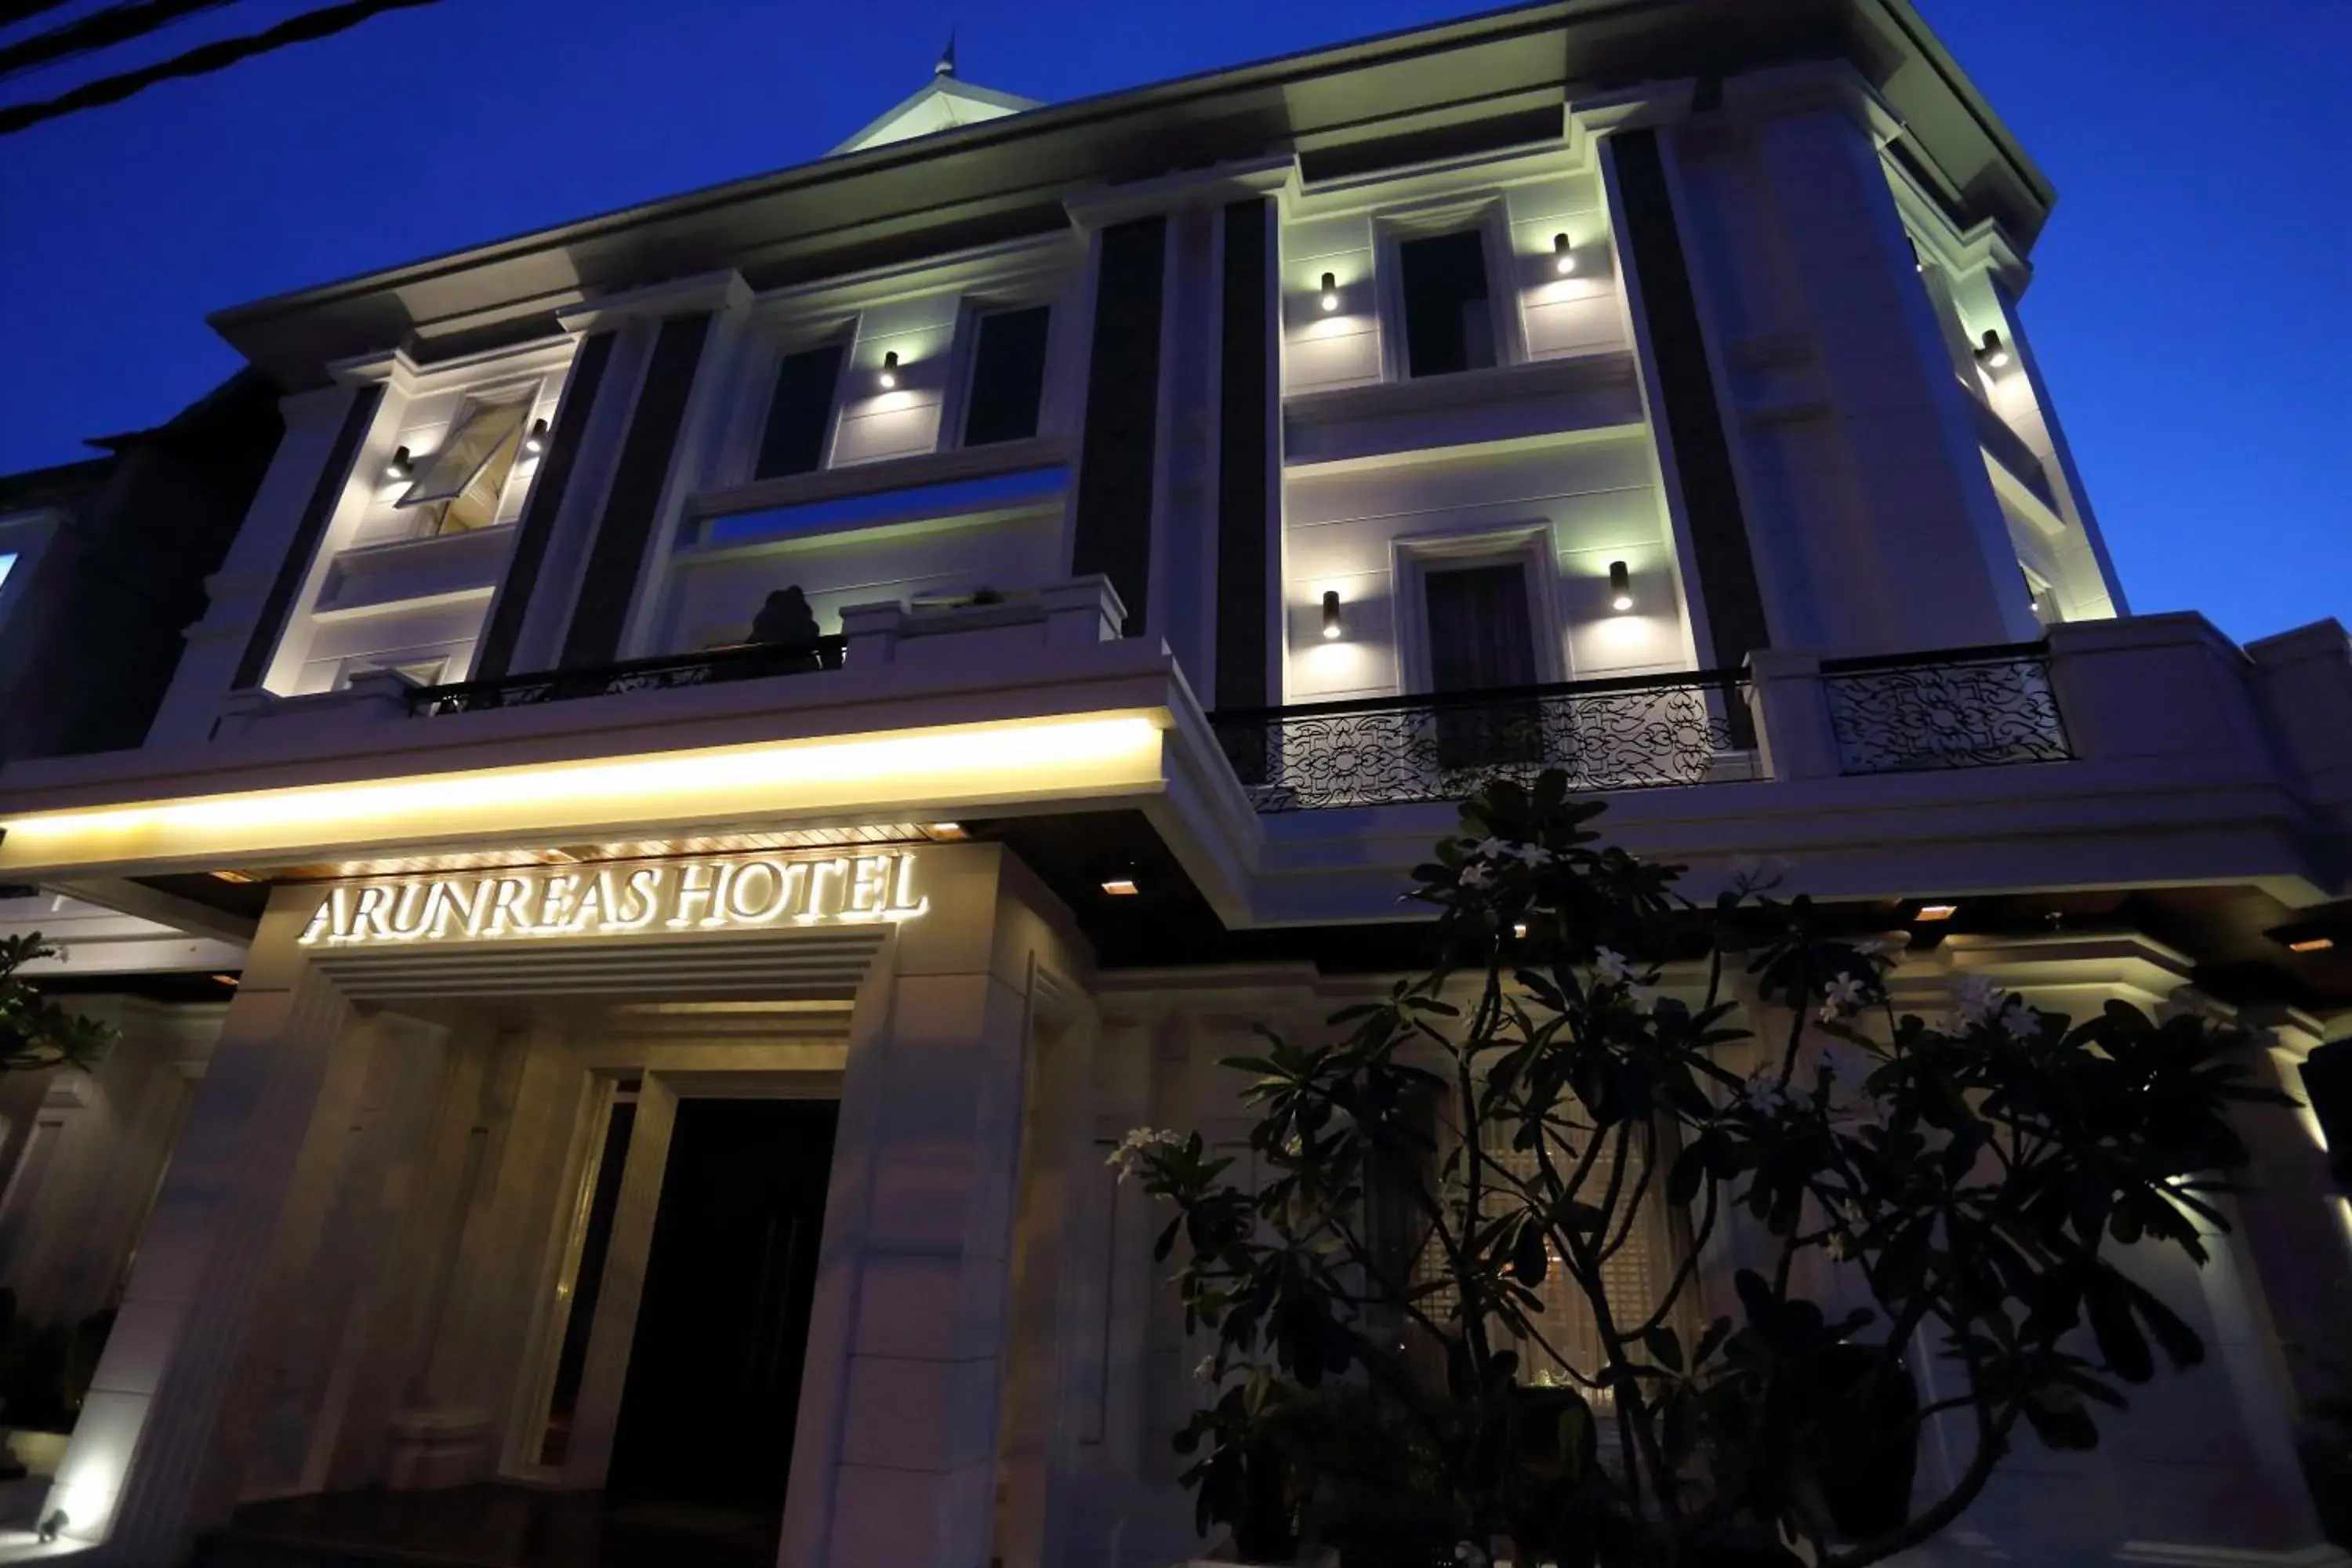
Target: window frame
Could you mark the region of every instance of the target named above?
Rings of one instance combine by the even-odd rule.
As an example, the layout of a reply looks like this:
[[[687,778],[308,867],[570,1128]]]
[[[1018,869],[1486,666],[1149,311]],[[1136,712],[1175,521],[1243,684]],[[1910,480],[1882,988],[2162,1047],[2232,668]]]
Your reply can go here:
[[[1391,569],[1395,598],[1398,675],[1403,693],[1430,696],[1434,690],[1425,582],[1431,572],[1504,564],[1519,564],[1529,605],[1529,632],[1535,643],[1532,662],[1538,684],[1554,684],[1572,678],[1564,625],[1559,613],[1558,553],[1549,519],[1467,531],[1423,533],[1395,537],[1391,542]]]
[[[441,538],[451,532],[478,532],[514,525],[497,521],[507,509],[507,498],[527,461],[531,462],[530,483],[540,470],[537,461],[521,450],[537,411],[545,398],[548,379],[543,375],[487,383],[466,390],[446,426],[440,447],[415,461],[416,474],[388,504],[394,514],[412,513],[418,521],[404,538],[411,541]],[[516,447],[490,510],[490,520],[476,528],[451,531],[445,526],[447,510],[470,487],[471,479],[454,495],[443,500],[406,503],[405,496],[419,486],[438,453],[481,412],[511,407],[522,411],[511,437]],[[498,454],[495,447],[475,469],[476,477]]]
[[[936,452],[979,450],[1016,445],[1010,440],[969,447],[964,439],[973,377],[977,368],[980,326],[986,317],[1044,307],[1048,313],[1036,425],[1031,441],[1056,434],[1061,410],[1058,395],[1067,310],[1058,308],[1064,300],[1059,287],[1026,280],[1020,285],[1001,289],[979,289],[961,295],[941,407]]]
[[[1374,247],[1373,281],[1379,327],[1382,382],[1390,384],[1442,384],[1447,377],[1487,374],[1527,363],[1528,355],[1518,290],[1511,262],[1511,237],[1505,195],[1489,190],[1472,196],[1383,211],[1372,218]],[[1493,366],[1420,375],[1412,374],[1409,359],[1402,247],[1405,242],[1473,231],[1479,235],[1495,348]]]
[[[798,475],[770,475],[764,479],[784,479],[822,473],[834,467],[835,445],[845,401],[844,389],[853,370],[857,317],[854,314],[822,330],[799,331],[772,339],[763,345],[764,352],[748,356],[760,390],[755,407],[730,439],[740,443],[740,450],[730,452],[730,461],[741,483],[765,482],[758,471],[768,425],[784,362],[796,355],[835,347],[840,351],[815,466]]]

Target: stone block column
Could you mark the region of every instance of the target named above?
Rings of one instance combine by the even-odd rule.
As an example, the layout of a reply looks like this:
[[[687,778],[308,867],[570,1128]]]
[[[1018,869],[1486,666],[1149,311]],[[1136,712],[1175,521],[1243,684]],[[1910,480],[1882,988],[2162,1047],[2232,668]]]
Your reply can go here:
[[[231,1497],[222,1479],[216,1432],[273,1249],[295,1168],[333,1068],[356,1072],[365,1053],[333,1053],[350,1010],[331,984],[314,973],[255,967],[232,1006],[141,1247],[115,1325],[44,1512],[63,1510],[68,1537],[103,1543],[90,1560],[99,1564],[148,1565],[177,1560],[192,1532],[224,1518]],[[286,912],[273,910],[254,947],[256,954],[294,951]]]
[[[994,1507],[1016,1190],[1034,1002],[1042,973],[1070,974],[1076,959],[1055,906],[1016,861],[990,847],[947,858],[928,887],[929,914],[901,925],[860,989],[844,1083],[842,1112],[803,1383],[780,1563],[798,1568],[970,1567],[988,1561]]]

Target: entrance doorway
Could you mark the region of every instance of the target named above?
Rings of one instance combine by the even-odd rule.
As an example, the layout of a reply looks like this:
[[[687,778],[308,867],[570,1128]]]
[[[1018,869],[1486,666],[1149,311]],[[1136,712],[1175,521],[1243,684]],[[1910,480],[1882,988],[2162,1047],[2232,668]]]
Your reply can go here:
[[[779,1511],[784,1499],[838,1110],[830,1099],[684,1099],[677,1105],[614,1442],[605,1495],[614,1499]]]

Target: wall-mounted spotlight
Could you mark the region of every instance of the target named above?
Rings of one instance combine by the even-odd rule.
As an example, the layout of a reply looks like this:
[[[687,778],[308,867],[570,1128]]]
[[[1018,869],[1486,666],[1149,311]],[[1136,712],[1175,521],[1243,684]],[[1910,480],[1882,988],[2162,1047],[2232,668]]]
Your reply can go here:
[[[543,453],[546,447],[549,432],[548,423],[543,419],[533,421],[520,447],[523,456],[535,457]]]
[[[1631,590],[1629,567],[1624,561],[1616,561],[1610,563],[1609,575],[1612,608],[1619,612],[1630,611],[1633,606],[1634,601]]]
[[[1326,590],[1321,596],[1321,636],[1328,640],[1339,638],[1343,634],[1343,629],[1339,595],[1336,590]]]
[[[1571,274],[1576,270],[1577,260],[1568,235],[1564,233],[1558,233],[1554,238],[1554,268],[1557,275],[1565,276]]]
[[[895,389],[898,384],[898,368],[900,360],[896,351],[886,352],[877,380],[880,388],[887,391]]]
[[[1326,313],[1337,312],[1341,303],[1335,273],[1327,271],[1321,275],[1320,284],[1319,309]]]
[[[1921,905],[1915,913],[1914,919],[1920,921],[1934,922],[1949,921],[1958,913],[1958,906],[1955,903],[1927,903]]]
[[[404,482],[410,480],[414,474],[414,465],[409,448],[404,446],[397,447],[386,465],[383,473],[384,480],[391,482]]]
[[[1986,369],[1997,371],[2006,367],[2011,363],[2011,354],[1996,330],[1988,329],[1982,334],[1980,344],[1975,352],[1975,356],[1979,363]]]

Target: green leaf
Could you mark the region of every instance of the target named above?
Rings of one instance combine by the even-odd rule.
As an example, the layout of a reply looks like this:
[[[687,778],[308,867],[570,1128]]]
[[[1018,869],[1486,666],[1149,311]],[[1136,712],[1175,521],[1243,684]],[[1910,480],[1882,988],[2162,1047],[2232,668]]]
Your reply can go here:
[[[1653,1361],[1668,1371],[1679,1374],[1685,1369],[1679,1340],[1670,1326],[1661,1324],[1648,1330],[1643,1336],[1644,1347]]]
[[[1543,1231],[1539,1225],[1530,1222],[1521,1227],[1513,1248],[1512,1269],[1515,1278],[1527,1286],[1539,1286],[1549,1275],[1549,1258]]]

